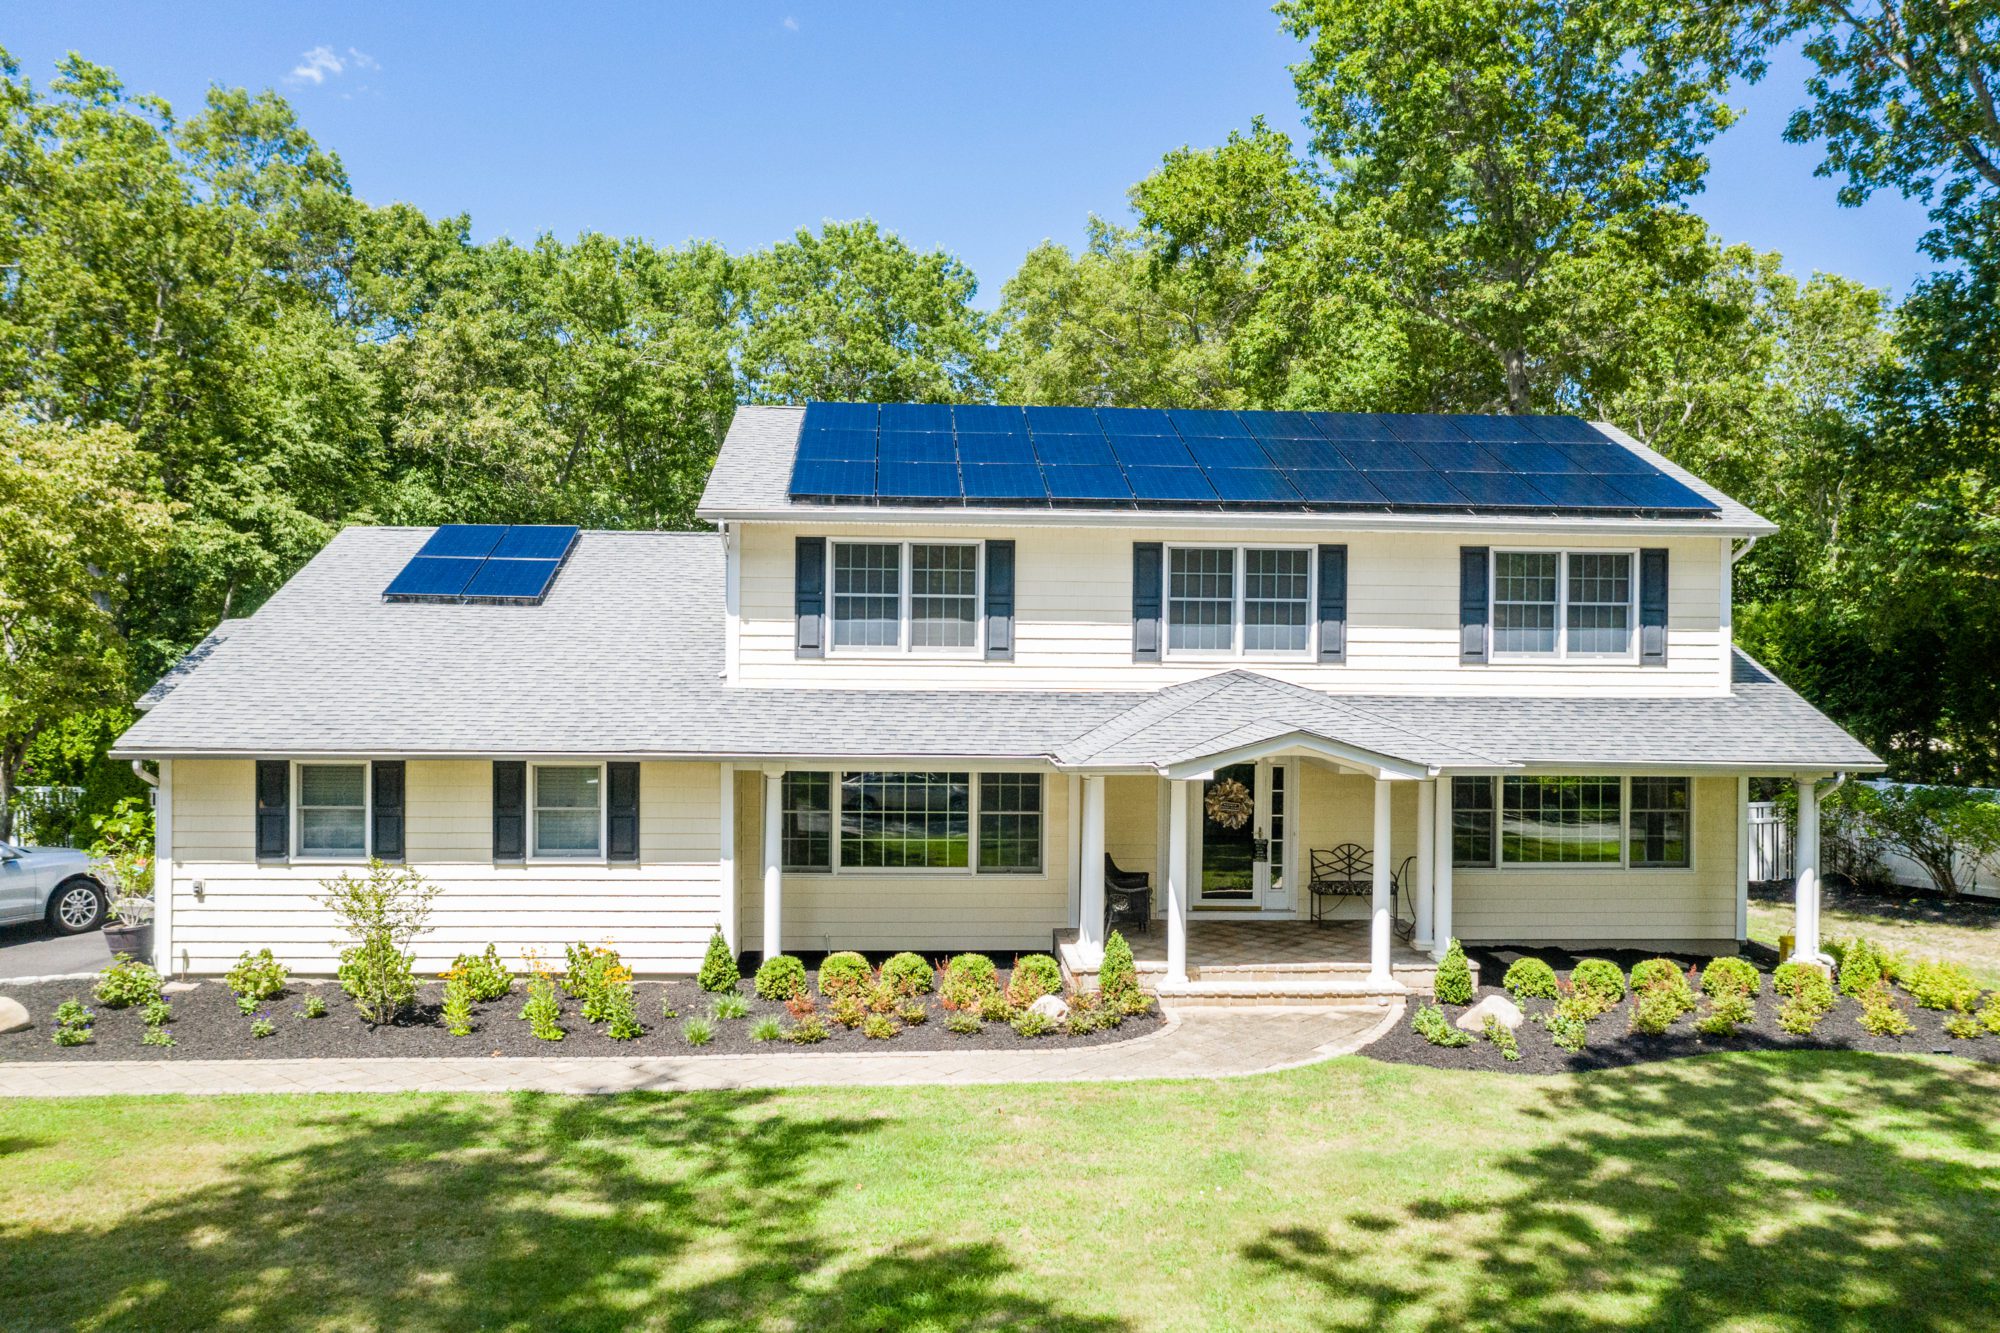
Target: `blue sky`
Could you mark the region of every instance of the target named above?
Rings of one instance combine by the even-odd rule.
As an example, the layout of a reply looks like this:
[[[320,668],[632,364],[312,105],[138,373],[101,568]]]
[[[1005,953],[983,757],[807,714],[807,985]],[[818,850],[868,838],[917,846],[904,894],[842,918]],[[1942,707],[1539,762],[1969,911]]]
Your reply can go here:
[[[1126,190],[1179,144],[1211,145],[1258,113],[1302,139],[1287,66],[1299,54],[1262,3],[1102,0],[989,5],[762,3],[692,6],[305,4],[264,1],[180,6],[99,2],[15,10],[0,28],[0,41],[39,84],[68,49],[115,67],[133,89],[162,94],[185,113],[211,83],[282,90],[319,140],[340,154],[361,197],[378,203],[405,199],[433,213],[469,211],[479,237],[601,230],[671,243],[699,235],[749,250],[826,219],[871,215],[922,248],[945,247],[974,268],[989,306],[1026,251],[1044,238],[1076,243],[1091,212],[1123,218]],[[1925,266],[1914,245],[1925,224],[1920,208],[1892,196],[1842,210],[1832,182],[1813,177],[1818,152],[1782,142],[1784,120],[1802,98],[1803,61],[1788,55],[1762,84],[1734,97],[1747,114],[1715,147],[1709,189],[1696,205],[1724,238],[1782,252],[1792,271],[1830,270],[1902,293]]]

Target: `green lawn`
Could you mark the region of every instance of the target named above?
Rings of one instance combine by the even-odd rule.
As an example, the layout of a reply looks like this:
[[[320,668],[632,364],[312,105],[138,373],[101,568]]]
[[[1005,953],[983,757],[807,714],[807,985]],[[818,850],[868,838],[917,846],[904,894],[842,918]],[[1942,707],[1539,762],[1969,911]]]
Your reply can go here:
[[[1824,894],[1821,909],[1823,936],[1828,940],[1860,935],[1916,961],[1935,957],[1963,965],[1985,989],[2000,989],[2000,912],[1990,904],[1945,904],[1932,897],[1865,893],[1828,887]],[[1752,898],[1749,904],[1749,938],[1776,948],[1780,935],[1793,930],[1794,910],[1793,901]]]
[[[1736,1055],[1557,1080],[1427,1072],[1351,1058],[1263,1079],[1206,1083],[710,1094],[583,1099],[427,1095],[0,1103],[0,1322],[8,1328],[649,1328],[1228,1328],[1689,1327],[1776,1328],[1991,1327],[2000,1292],[1992,1245],[2000,1227],[2000,1071],[1960,1061],[1842,1055]]]

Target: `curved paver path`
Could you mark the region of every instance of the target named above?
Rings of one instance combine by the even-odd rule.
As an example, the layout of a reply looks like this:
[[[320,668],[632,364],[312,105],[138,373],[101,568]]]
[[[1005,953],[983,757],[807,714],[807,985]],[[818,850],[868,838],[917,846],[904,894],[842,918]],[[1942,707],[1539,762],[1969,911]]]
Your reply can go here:
[[[22,1062],[0,1064],[0,1096],[29,1097],[112,1095],[435,1091],[597,1093],[826,1086],[936,1085],[1232,1077],[1264,1073],[1330,1058],[1362,1048],[1402,1015],[1401,1003],[1328,1009],[1200,1009],[1180,1011],[1156,1034],[1113,1045],[1045,1050],[884,1053],[713,1055],[657,1057],[123,1061],[86,1063]]]

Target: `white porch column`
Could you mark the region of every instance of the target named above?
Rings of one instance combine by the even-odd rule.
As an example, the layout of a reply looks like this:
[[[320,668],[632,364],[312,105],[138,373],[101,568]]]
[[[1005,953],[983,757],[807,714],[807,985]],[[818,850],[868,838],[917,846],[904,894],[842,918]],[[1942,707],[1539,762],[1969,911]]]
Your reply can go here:
[[[740,924],[736,868],[735,765],[724,761],[719,766],[718,819],[719,854],[718,859],[718,906],[721,930],[726,944],[732,954],[740,952],[739,932]]]
[[[1182,985],[1188,981],[1187,951],[1189,889],[1188,880],[1189,784],[1187,780],[1170,780],[1168,784],[1167,911],[1167,984]]]
[[[154,793],[154,814],[156,823],[155,854],[153,867],[154,935],[154,958],[150,961],[160,976],[171,978],[176,972],[173,948],[174,851],[172,838],[173,818],[173,761],[164,759],[157,762],[157,783]]]
[[[1796,781],[1798,804],[1794,849],[1795,863],[1795,956],[1803,961],[1826,962],[1820,946],[1820,891],[1818,869],[1820,846],[1820,824],[1816,780],[1809,776],[1800,776]]]
[[[1082,781],[1080,774],[1071,773],[1066,776],[1065,811],[1065,855],[1066,917],[1073,921],[1080,920],[1082,885],[1081,865]]]
[[[1735,936],[1739,943],[1748,940],[1748,894],[1750,865],[1749,842],[1749,777],[1744,775],[1736,780],[1737,882]]]
[[[1387,778],[1377,777],[1374,786],[1373,829],[1371,848],[1373,905],[1370,938],[1370,983],[1381,983],[1390,980],[1391,923],[1393,911],[1391,873],[1391,784]]]
[[[763,772],[764,779],[762,872],[763,882],[762,955],[767,960],[783,952],[781,929],[782,891],[782,768],[766,768]]]
[[[1105,939],[1104,923],[1105,907],[1105,780],[1103,776],[1089,775],[1082,778],[1083,800],[1081,842],[1081,890],[1079,900],[1078,931],[1079,950],[1085,960],[1101,960]]]
[[[1441,960],[1453,936],[1453,846],[1452,777],[1441,774],[1435,782],[1434,838],[1433,871],[1435,879],[1431,954]]]
[[[1436,802],[1434,792],[1439,780],[1429,779],[1420,784],[1417,806],[1417,832],[1415,874],[1413,947],[1427,951],[1432,947],[1435,845],[1434,823]]]

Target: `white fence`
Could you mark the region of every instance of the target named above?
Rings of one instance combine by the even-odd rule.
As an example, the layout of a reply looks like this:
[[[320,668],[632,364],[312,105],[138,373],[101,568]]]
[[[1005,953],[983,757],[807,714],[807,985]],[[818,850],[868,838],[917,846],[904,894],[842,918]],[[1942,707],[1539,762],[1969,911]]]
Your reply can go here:
[[[1773,802],[1749,802],[1747,809],[1750,882],[1788,881],[1793,875],[1793,826],[1784,819]]]

